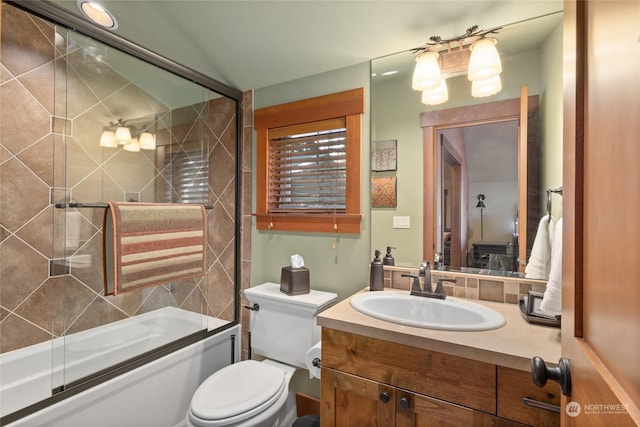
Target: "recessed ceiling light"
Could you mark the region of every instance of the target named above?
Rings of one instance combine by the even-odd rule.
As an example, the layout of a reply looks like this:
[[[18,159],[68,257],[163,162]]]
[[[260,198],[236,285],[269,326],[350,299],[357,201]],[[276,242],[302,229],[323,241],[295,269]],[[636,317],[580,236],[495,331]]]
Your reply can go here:
[[[116,19],[112,14],[99,4],[86,0],[78,0],[77,3],[79,8],[86,17],[100,26],[114,31],[118,26]]]

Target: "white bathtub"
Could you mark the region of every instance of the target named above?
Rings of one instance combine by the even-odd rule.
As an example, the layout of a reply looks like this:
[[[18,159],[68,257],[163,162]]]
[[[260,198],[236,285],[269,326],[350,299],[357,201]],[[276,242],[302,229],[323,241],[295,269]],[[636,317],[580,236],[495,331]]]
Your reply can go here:
[[[235,360],[239,360],[240,337],[239,326],[234,327],[184,348],[11,423],[12,426],[114,426],[157,427],[178,425],[186,412],[191,396],[199,384],[213,372],[231,363],[231,334],[236,336],[234,352]],[[228,322],[172,307],[165,307],[145,314],[0,355],[0,412],[3,416],[49,397],[53,389],[184,336],[205,328],[213,329]]]

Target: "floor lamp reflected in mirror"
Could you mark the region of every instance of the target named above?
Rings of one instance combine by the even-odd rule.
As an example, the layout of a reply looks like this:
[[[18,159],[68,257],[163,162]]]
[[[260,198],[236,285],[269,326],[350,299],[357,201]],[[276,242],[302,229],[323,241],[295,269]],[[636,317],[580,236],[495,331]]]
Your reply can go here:
[[[478,204],[477,202],[476,208],[479,208],[481,213],[481,241],[483,241],[483,209],[486,207],[484,203],[485,198],[485,194],[478,194],[477,198],[478,200]]]

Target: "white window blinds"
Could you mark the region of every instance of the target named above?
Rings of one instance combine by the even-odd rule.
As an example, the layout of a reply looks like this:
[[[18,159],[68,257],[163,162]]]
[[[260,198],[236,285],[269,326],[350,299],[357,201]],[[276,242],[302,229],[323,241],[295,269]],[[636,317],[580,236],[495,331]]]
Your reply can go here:
[[[176,203],[197,203],[208,204],[208,160],[206,155],[199,149],[192,149],[175,153],[167,153],[166,157],[166,161],[169,165],[164,172],[165,178],[170,184],[165,190],[165,200]]]
[[[274,213],[344,213],[346,204],[346,127],[343,119],[333,119],[308,124],[276,129],[269,134],[269,212]]]

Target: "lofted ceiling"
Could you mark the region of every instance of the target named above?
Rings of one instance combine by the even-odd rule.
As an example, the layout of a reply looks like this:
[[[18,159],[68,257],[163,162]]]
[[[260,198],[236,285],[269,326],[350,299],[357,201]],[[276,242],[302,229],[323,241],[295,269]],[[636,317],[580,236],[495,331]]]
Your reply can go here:
[[[119,25],[115,33],[148,49],[240,90],[256,89],[354,65],[423,45],[435,34],[445,39],[457,37],[473,25],[488,29],[521,21],[562,10],[562,0],[522,0],[420,1],[308,0],[304,1],[244,0],[223,1],[219,0],[100,0],[101,4],[114,14]],[[75,0],[53,0],[52,2],[76,15],[81,16]]]

